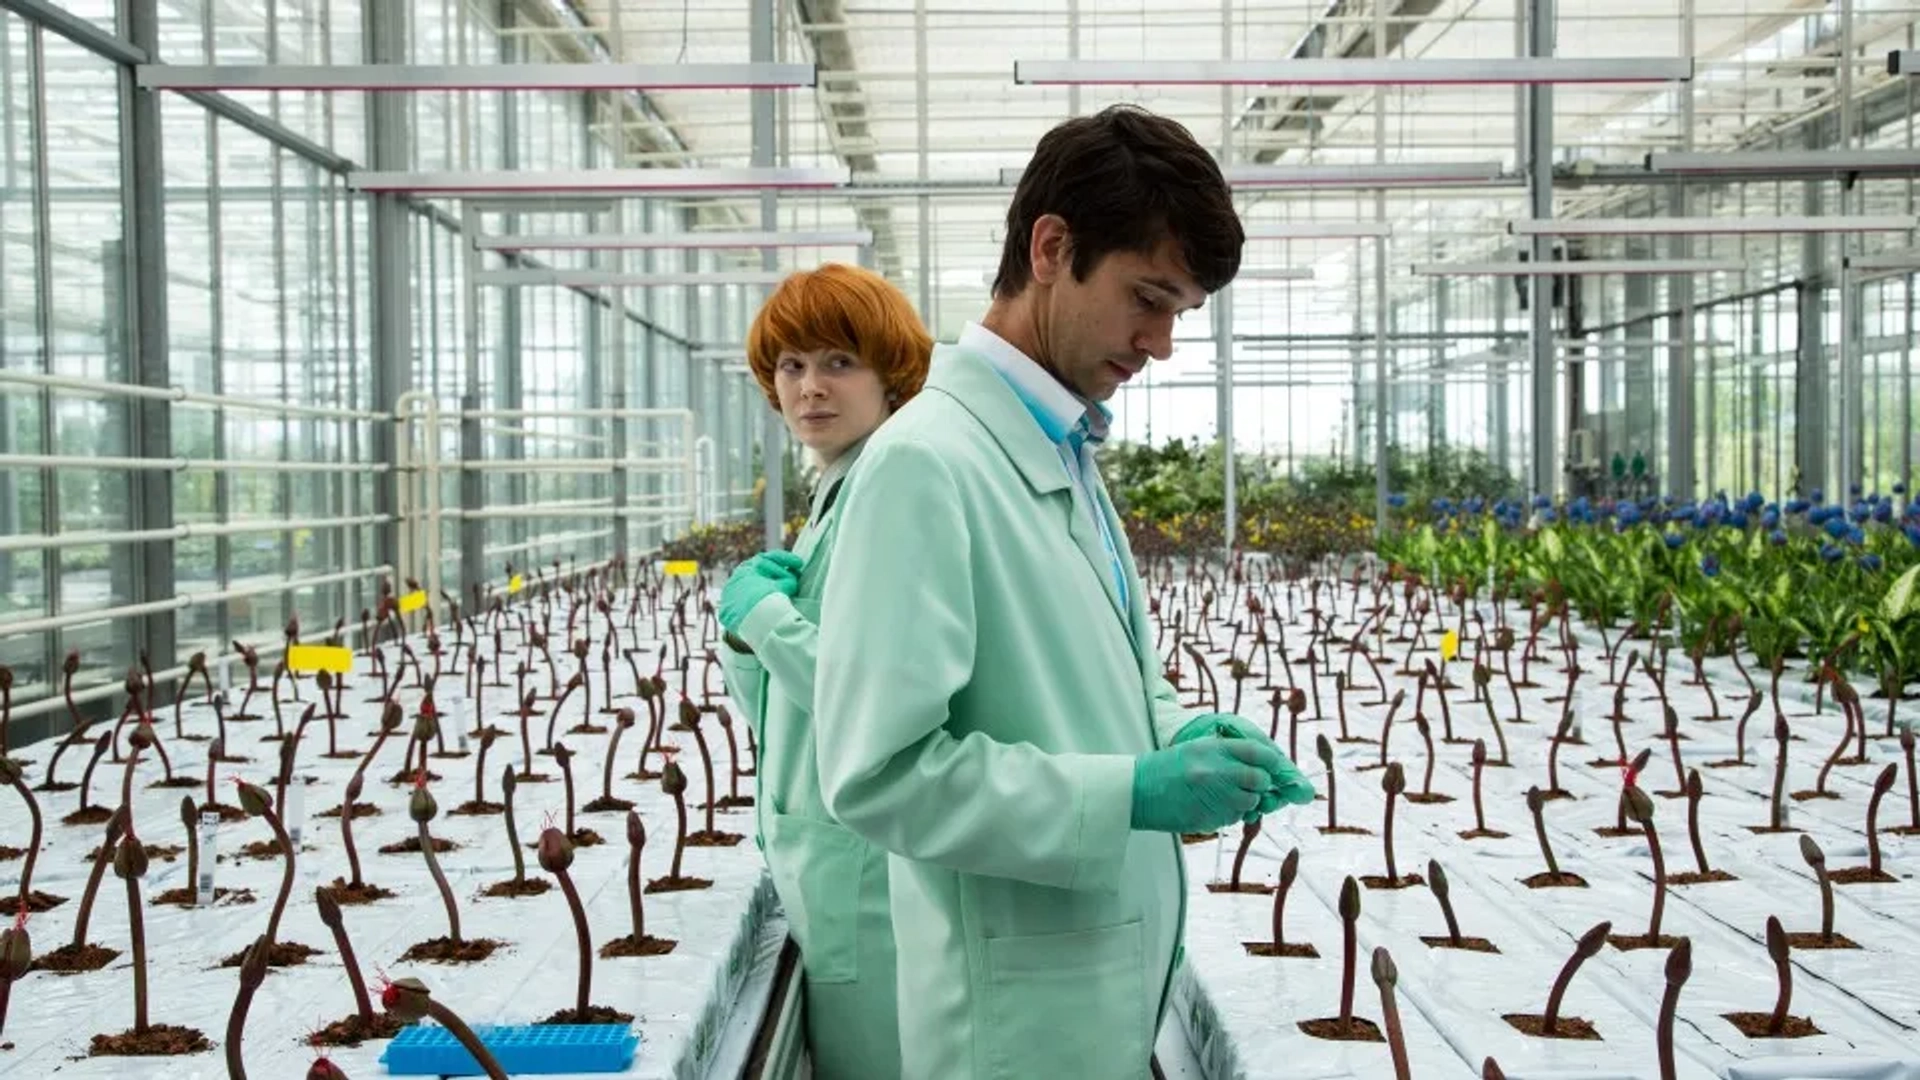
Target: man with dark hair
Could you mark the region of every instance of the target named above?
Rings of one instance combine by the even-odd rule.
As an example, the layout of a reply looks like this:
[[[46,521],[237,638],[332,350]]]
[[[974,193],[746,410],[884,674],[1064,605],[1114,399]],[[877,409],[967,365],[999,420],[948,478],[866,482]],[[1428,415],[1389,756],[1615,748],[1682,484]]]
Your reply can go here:
[[[953,346],[938,346],[925,390],[873,436],[847,481],[838,551],[823,588],[815,703],[817,760],[826,807],[847,829],[888,851],[904,1078],[1145,1077],[1180,955],[1186,884],[1178,833],[1207,832],[1313,798],[1313,789],[1259,727],[1239,717],[1189,712],[1162,676],[1138,572],[1093,459],[1110,417],[1101,403],[1150,361],[1171,354],[1173,322],[1236,274],[1244,236],[1219,168],[1181,125],[1138,109],[1119,107],[1061,124],[1041,140],[1016,192],[992,306]]]

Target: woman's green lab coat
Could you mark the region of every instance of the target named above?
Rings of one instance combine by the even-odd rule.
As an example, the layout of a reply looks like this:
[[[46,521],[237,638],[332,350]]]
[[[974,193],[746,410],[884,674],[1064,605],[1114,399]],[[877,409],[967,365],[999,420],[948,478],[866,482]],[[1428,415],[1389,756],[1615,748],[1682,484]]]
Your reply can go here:
[[[848,483],[820,624],[815,722],[826,807],[846,828],[888,850],[898,965],[903,1072],[914,1080],[961,1078],[1145,1077],[1176,964],[1184,916],[1185,874],[1177,836],[1130,829],[1134,758],[1167,743],[1192,716],[1163,678],[1133,557],[1102,485],[1097,506],[1116,538],[1131,599],[1123,608],[1101,537],[1057,451],[1001,376],[981,356],[946,346],[937,349],[927,388],[872,436]]]
[[[723,645],[721,653],[729,694],[751,719],[758,742],[755,801],[760,843],[802,958],[808,1043],[815,1076],[823,1080],[889,1080],[900,1076],[893,936],[889,912],[886,852],[831,821],[820,795],[811,716],[820,596],[833,551],[839,510],[847,491],[833,498],[832,485],[843,483],[846,467],[838,461],[822,479],[821,503],[796,541],[795,553],[806,560],[797,597],[774,596],[754,607],[736,635],[754,650],[747,654]]]

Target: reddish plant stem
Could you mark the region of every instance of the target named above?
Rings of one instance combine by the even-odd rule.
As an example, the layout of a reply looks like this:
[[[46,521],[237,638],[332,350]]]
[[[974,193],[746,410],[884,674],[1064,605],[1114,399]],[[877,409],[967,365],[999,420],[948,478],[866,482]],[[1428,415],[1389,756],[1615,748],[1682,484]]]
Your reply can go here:
[[[1541,1033],[1551,1038],[1556,1032],[1559,1013],[1565,993],[1580,966],[1599,951],[1611,929],[1611,922],[1602,922],[1589,930],[1577,943],[1576,950],[1559,972],[1550,992],[1542,1018]]]
[[[1666,988],[1659,1016],[1656,1034],[1661,1080],[1676,1080],[1677,1074],[1674,1040],[1678,1003],[1681,990],[1691,974],[1691,947],[1689,938],[1681,938],[1670,954],[1666,966]]]
[[[1244,863],[1253,841],[1261,832],[1261,822],[1257,819],[1252,822],[1243,824],[1242,835],[1234,860],[1230,877],[1229,887],[1232,892],[1239,892],[1241,887],[1241,877]]]
[[[30,895],[31,882],[43,837],[43,818],[36,799],[24,780],[24,774],[9,762],[12,785],[25,802],[30,816],[30,842],[24,857],[19,896],[19,906],[24,908]]]
[[[1272,912],[1272,930],[1274,949],[1276,956],[1284,951],[1284,915],[1286,899],[1297,876],[1300,857],[1298,848],[1293,848],[1283,862],[1275,892],[1275,900]]]
[[[1790,957],[1790,944],[1783,926],[1777,916],[1769,916],[1766,934],[1769,953],[1774,962],[1779,986],[1776,1002],[1769,1021],[1769,1033],[1777,1036],[1783,1032],[1788,1017],[1792,993],[1792,979]]]
[[[588,1013],[590,993],[592,952],[584,907],[568,872],[562,867],[554,872],[566,898],[572,916],[580,958],[578,978],[576,1014],[579,1022],[585,1023]]]

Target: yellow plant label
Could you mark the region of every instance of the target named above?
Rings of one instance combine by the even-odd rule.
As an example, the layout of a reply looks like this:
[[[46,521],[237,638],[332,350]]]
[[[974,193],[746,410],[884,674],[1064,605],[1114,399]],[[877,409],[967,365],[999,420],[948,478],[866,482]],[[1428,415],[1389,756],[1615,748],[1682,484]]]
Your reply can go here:
[[[524,584],[522,575],[515,574],[509,580],[507,587],[509,594],[515,594],[522,590]]]
[[[286,661],[290,671],[301,674],[325,671],[335,674],[349,674],[352,667],[352,651],[347,647],[312,645],[294,645],[287,650]]]
[[[1450,629],[1443,634],[1440,643],[1440,654],[1443,662],[1449,662],[1457,656],[1459,645],[1458,633]]]
[[[689,577],[696,576],[699,572],[699,562],[691,560],[677,560],[664,563],[663,571],[666,576],[679,577]]]
[[[427,594],[422,590],[415,590],[400,597],[398,603],[399,612],[406,615],[419,610],[427,606]]]

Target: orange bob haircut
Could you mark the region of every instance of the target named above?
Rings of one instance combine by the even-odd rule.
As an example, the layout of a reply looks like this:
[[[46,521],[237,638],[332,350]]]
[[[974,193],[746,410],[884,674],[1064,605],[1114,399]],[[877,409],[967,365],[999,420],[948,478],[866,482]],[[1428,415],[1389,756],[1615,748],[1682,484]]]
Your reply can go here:
[[[757,314],[746,338],[748,362],[771,406],[779,408],[774,378],[781,354],[837,349],[852,355],[878,375],[897,408],[922,390],[930,364],[932,339],[904,294],[880,275],[860,267],[828,262],[814,270],[796,272],[782,281]]]

